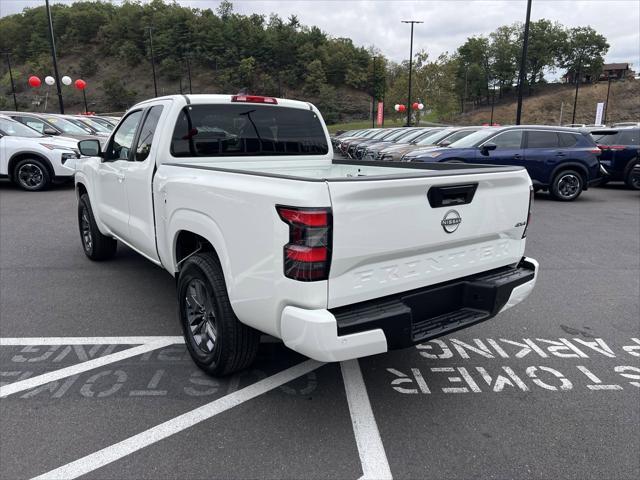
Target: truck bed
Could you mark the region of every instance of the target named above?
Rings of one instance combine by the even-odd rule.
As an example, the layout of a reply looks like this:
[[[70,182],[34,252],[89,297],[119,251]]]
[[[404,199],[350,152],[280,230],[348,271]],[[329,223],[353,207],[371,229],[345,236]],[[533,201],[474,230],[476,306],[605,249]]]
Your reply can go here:
[[[218,162],[196,162],[166,163],[165,165],[226,172],[281,178],[304,181],[330,182],[366,180],[383,180],[448,176],[521,171],[524,167],[479,165],[460,163],[388,163],[381,166],[381,162],[369,162],[334,159],[331,164],[316,164],[312,161],[307,165],[300,165],[301,161],[293,165],[286,162],[234,162],[231,167],[224,166]]]

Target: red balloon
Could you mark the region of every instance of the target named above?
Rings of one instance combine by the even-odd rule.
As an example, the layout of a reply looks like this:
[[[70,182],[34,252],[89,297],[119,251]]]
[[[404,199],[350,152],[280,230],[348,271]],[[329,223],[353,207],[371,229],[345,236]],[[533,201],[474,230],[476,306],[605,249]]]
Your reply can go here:
[[[87,84],[86,81],[85,81],[81,79],[77,79],[74,83],[76,89],[80,90],[84,90],[85,89]]]
[[[418,110],[419,108],[419,104],[418,102],[414,102],[412,105],[412,107],[414,110]]]
[[[399,105],[399,111],[402,112],[406,111],[406,106],[404,104],[400,104],[402,105]]]
[[[36,88],[40,86],[42,82],[41,81],[39,77],[35,76],[30,76],[28,79],[28,83],[31,87]]]

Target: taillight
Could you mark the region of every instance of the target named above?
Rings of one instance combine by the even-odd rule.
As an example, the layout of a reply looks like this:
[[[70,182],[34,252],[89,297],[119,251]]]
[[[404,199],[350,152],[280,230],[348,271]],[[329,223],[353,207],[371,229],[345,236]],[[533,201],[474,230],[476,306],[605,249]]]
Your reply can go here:
[[[252,103],[275,104],[277,104],[277,98],[252,95],[235,95],[231,97],[231,102]]]
[[[531,212],[534,196],[534,191],[533,186],[530,186],[530,192],[528,210],[528,214],[526,223],[525,228],[523,232],[522,239],[526,238],[526,236],[527,230],[531,220]]]
[[[311,208],[280,206],[275,207],[281,219],[289,225],[289,242],[284,247],[284,276],[300,281],[318,281],[328,279],[331,259],[332,231],[332,216],[330,208]]]

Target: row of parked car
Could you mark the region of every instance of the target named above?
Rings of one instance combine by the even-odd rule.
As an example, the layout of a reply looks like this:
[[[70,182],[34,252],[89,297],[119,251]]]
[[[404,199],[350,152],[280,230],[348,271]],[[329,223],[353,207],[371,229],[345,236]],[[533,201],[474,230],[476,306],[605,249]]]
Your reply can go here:
[[[409,127],[357,130],[345,132],[332,138],[334,150],[344,156],[362,161],[377,162],[391,161],[432,163],[437,162],[485,164],[522,166],[527,169],[535,190],[548,190],[553,198],[562,201],[572,201],[591,186],[600,185],[609,181],[623,181],[632,189],[640,190],[640,123],[617,127],[593,129],[537,125],[517,126]]]
[[[97,139],[103,144],[119,120],[117,117],[78,115],[62,115],[41,113],[5,111],[0,113],[0,178],[7,178],[25,190],[36,191],[44,189],[53,182],[72,180],[75,172],[76,159],[80,156],[77,146],[78,140]]]

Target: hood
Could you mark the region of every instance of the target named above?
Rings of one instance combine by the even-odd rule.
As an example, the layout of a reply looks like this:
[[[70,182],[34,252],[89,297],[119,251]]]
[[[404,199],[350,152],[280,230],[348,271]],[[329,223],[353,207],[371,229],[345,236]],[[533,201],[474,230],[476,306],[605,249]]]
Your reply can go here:
[[[78,149],[78,140],[71,138],[60,136],[55,137],[44,137],[35,139],[38,143],[43,144],[54,145],[62,147],[69,148],[76,150]]]

